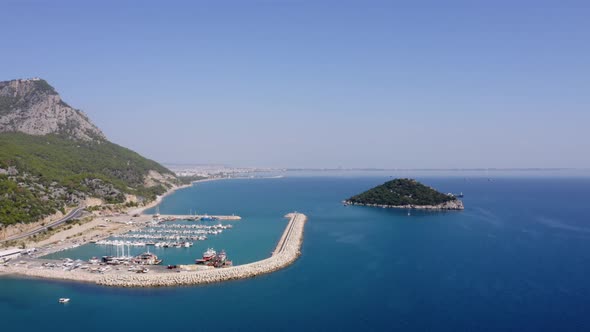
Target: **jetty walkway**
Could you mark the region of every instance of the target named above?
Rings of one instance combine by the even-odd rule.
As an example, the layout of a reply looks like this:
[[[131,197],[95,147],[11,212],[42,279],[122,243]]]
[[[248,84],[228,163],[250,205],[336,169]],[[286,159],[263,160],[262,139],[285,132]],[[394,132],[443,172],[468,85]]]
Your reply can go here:
[[[289,221],[271,257],[251,263],[225,268],[210,268],[191,271],[174,272],[170,271],[153,271],[145,274],[129,273],[122,271],[113,271],[103,274],[95,274],[84,271],[66,271],[34,267],[18,264],[0,265],[0,274],[17,274],[32,277],[88,282],[95,283],[99,285],[118,287],[153,287],[182,286],[215,283],[223,281],[254,277],[281,269],[293,263],[301,254],[300,250],[303,239],[304,226],[307,220],[306,215],[299,213],[291,213],[285,216]]]

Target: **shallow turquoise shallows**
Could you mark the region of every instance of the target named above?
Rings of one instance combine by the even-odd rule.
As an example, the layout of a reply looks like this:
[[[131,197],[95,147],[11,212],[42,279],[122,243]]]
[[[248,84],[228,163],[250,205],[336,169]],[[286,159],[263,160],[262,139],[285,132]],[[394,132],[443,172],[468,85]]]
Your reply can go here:
[[[236,227],[188,249],[168,249],[160,253],[167,264],[190,263],[208,246],[226,250],[235,263],[240,264],[269,256],[286,225],[283,215],[295,210],[308,215],[301,258],[285,269],[256,278],[204,286],[152,289],[118,289],[75,283],[0,277],[0,324],[2,331],[41,331],[45,329],[65,331],[167,331],[180,329],[191,331],[393,331],[579,331],[590,330],[590,234],[590,178],[487,178],[429,177],[419,179],[444,192],[463,192],[466,210],[459,212],[413,212],[376,208],[343,206],[341,200],[388,180],[389,176],[327,177],[289,177],[278,179],[228,180],[200,183],[167,197],[158,209],[164,214],[188,214],[191,210],[199,213],[240,215],[245,219],[232,223]],[[58,257],[86,258],[104,253],[104,247],[84,246],[73,250],[60,253]],[[59,297],[70,297],[72,302],[65,305],[56,303]]]

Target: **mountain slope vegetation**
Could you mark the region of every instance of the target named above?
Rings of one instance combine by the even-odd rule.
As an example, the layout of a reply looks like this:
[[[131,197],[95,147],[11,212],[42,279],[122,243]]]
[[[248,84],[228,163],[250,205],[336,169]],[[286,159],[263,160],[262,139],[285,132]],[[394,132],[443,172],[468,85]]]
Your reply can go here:
[[[126,203],[132,198],[134,202],[150,201],[180,182],[171,171],[154,161],[145,158],[133,151],[108,141],[99,129],[80,111],[74,109],[62,101],[56,91],[45,80],[33,79],[0,82],[0,131],[0,225],[33,222],[67,207],[80,205],[88,198],[99,198],[106,203]]]

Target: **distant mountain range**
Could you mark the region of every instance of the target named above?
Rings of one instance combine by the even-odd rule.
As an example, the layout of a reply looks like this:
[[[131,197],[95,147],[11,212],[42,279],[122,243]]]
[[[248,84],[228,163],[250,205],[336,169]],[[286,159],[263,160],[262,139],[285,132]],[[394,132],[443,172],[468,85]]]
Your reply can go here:
[[[82,205],[90,198],[98,198],[104,203],[134,205],[149,201],[178,183],[176,176],[167,168],[132,151],[108,141],[100,129],[82,112],[64,102],[54,88],[44,80],[36,78],[0,82],[0,225],[32,222],[70,206]]]

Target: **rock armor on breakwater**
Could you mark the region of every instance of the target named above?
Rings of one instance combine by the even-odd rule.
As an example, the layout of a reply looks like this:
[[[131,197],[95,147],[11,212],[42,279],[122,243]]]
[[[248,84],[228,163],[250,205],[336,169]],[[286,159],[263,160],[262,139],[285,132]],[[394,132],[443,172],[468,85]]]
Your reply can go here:
[[[251,263],[227,268],[221,268],[189,272],[132,275],[126,274],[114,274],[104,275],[95,282],[101,285],[121,287],[156,287],[193,285],[214,283],[229,280],[233,280],[254,277],[258,275],[269,273],[278,270],[287,266],[294,262],[300,255],[300,249],[303,238],[303,233],[304,225],[308,218],[305,215],[298,213],[293,213],[286,215],[290,220],[271,257]]]

